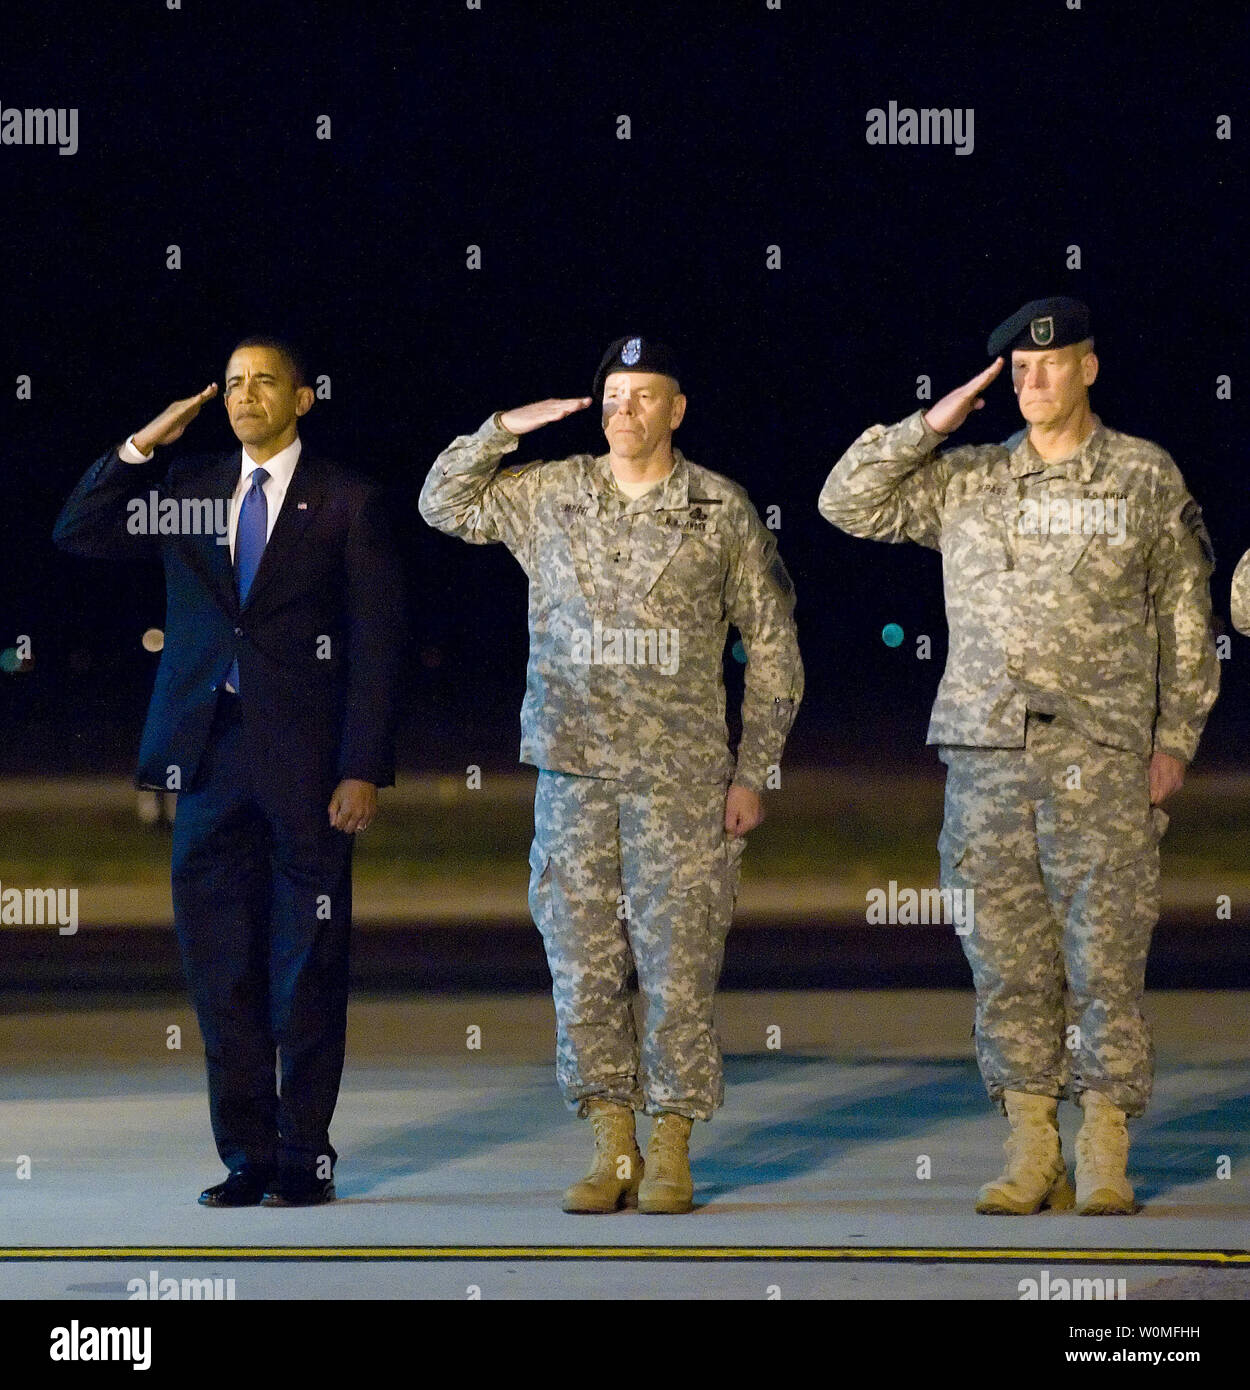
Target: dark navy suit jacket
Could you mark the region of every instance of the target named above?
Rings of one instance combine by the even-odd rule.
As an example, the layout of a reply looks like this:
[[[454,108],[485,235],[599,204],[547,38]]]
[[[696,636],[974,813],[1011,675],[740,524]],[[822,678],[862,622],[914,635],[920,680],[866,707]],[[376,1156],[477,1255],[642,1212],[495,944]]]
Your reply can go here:
[[[339,780],[352,777],[384,786],[393,783],[398,664],[403,634],[402,577],[380,490],[368,480],[303,449],[246,601],[240,609],[228,544],[218,544],[210,526],[204,534],[133,535],[130,501],[157,493],[160,500],[175,499],[191,521],[206,499],[230,499],[240,478],[240,452],[126,464],[114,447],[87,470],[56,520],[54,543],[81,556],[119,558],[162,554],[168,595],[164,645],[143,735],[136,781],[142,786],[187,790],[193,784],[226,675],[237,656],[245,738],[252,772],[281,800],[328,796]]]

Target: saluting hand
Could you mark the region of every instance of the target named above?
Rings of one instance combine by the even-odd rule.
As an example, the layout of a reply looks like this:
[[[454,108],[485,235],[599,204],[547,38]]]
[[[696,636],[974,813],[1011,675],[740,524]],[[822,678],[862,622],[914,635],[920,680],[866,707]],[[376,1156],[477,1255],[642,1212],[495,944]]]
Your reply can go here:
[[[198,394],[172,403],[161,413],[134,435],[134,443],[141,452],[148,453],[155,447],[171,443],[180,437],[206,401],[214,397],[218,390],[217,383],[212,383]]]
[[[549,399],[500,413],[500,420],[503,428],[516,435],[522,435],[588,407],[591,403],[591,397]]]
[[[931,428],[939,433],[948,434],[959,428],[973,410],[983,408],[985,403],[979,396],[999,373],[1004,365],[1004,360],[1000,355],[989,367],[965,384],[949,393],[926,412],[924,418]]]

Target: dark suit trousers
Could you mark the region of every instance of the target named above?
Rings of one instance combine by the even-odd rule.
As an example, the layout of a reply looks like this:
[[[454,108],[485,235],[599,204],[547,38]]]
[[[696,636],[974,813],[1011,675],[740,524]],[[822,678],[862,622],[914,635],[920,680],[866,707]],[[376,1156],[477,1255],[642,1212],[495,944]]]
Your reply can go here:
[[[244,1162],[314,1171],[323,1156],[335,1162],[328,1134],[344,1063],[351,909],[351,836],[329,827],[327,808],[332,788],[310,787],[304,799],[269,797],[246,759],[238,698],[223,694],[194,784],[180,795],[173,832],[172,883],[175,923],[184,967],[205,1046],[212,1127],[220,1157],[231,1170]],[[281,1086],[276,1086],[277,1059],[281,1061]]]

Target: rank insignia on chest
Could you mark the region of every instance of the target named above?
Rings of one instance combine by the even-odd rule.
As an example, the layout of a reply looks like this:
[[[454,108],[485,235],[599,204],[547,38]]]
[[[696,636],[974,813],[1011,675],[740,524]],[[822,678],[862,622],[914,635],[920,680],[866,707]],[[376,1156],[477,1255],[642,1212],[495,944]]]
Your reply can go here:
[[[702,521],[707,519],[708,514],[699,506],[695,506],[689,511],[688,516],[691,521]]]

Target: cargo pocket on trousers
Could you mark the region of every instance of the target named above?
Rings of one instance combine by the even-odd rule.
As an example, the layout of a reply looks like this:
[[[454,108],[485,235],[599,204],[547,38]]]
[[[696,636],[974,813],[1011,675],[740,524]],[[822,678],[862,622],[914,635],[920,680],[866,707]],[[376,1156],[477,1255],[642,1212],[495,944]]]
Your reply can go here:
[[[737,901],[740,887],[741,865],[748,837],[744,836],[726,836],[722,846],[726,861],[726,885],[729,897],[728,911],[731,916]]]
[[[944,825],[939,835],[938,842],[940,865],[940,878],[942,887],[957,886],[956,880],[962,877],[968,849],[967,840],[948,831]]]
[[[1114,871],[1129,871],[1141,861],[1157,861],[1160,843],[1170,824],[1170,815],[1159,806],[1149,806],[1144,822],[1140,821],[1130,830],[1106,837],[1103,859],[1108,869]]]
[[[546,914],[544,909],[550,893],[551,873],[551,856],[536,839],[532,842],[529,854],[530,877],[529,881],[528,898],[531,915],[536,926],[543,931]]]
[[[950,913],[955,919],[952,928],[971,966],[973,962],[970,953],[973,949],[969,941],[975,925],[975,898],[976,884],[972,866],[968,862],[968,845],[966,839],[949,833],[944,826],[938,841],[940,860],[940,887],[944,890],[959,890],[958,909],[952,891]],[[975,1018],[968,1035],[975,1038],[976,1026]]]
[[[1132,974],[1144,971],[1145,954],[1161,908],[1160,841],[1170,823],[1168,813],[1153,805],[1130,831],[1122,832],[1107,842],[1103,864],[1091,870],[1084,915],[1093,938],[1114,934],[1116,954],[1126,963],[1133,960]]]
[[[710,856],[695,863],[683,865],[674,875],[674,892],[686,895],[691,911],[705,913],[707,929],[723,938],[730,928],[740,880],[740,868],[746,837],[731,837],[726,834]]]

